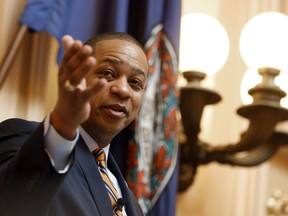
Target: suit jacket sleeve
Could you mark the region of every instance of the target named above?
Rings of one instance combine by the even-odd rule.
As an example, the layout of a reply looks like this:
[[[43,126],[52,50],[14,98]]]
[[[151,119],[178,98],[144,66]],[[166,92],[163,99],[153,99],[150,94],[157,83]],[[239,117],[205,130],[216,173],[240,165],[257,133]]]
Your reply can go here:
[[[4,216],[9,215],[29,215],[43,215],[49,207],[53,199],[57,193],[66,174],[60,174],[56,172],[51,164],[44,147],[43,123],[30,122],[19,119],[11,119],[5,121],[0,124],[0,215]]]

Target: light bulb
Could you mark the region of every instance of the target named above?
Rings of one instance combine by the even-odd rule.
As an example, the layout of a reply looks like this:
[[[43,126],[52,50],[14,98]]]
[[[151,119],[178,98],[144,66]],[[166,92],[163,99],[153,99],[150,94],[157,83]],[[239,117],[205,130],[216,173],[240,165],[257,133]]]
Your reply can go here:
[[[189,13],[191,14],[184,15],[181,19],[180,47],[179,62],[179,68],[181,72],[186,71],[198,71],[210,74],[213,74],[219,71],[227,60],[229,52],[229,38],[227,33],[222,24],[213,17],[202,13]]]
[[[282,13],[276,12],[265,12],[254,17],[245,25],[241,33],[239,47],[240,45],[240,52],[243,59],[249,68],[271,67],[277,69],[282,70],[287,67],[288,45],[288,17]]]

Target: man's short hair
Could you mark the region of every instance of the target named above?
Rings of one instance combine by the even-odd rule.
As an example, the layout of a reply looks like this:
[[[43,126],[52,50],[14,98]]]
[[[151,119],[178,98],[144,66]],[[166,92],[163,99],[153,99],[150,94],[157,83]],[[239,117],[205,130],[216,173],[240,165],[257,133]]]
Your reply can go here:
[[[94,48],[98,42],[105,40],[110,40],[115,39],[124,40],[132,43],[136,45],[140,48],[141,48],[144,53],[145,53],[145,51],[143,47],[134,37],[127,33],[123,32],[104,32],[106,33],[99,34],[94,38],[92,38],[85,42],[86,45],[89,45],[93,47]]]

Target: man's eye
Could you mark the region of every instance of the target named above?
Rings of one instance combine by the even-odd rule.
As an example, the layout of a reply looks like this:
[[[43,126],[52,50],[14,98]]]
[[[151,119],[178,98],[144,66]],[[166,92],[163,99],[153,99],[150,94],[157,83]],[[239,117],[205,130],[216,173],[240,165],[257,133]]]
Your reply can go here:
[[[134,80],[130,80],[131,85],[132,85],[136,88],[143,89],[143,82],[142,81],[137,79],[132,79]]]
[[[112,76],[113,75],[112,71],[106,70],[104,70],[99,73],[105,76]]]
[[[114,77],[115,79],[115,75],[113,71],[109,70],[102,70],[98,72],[98,75],[99,77],[107,79],[109,81],[113,80]]]

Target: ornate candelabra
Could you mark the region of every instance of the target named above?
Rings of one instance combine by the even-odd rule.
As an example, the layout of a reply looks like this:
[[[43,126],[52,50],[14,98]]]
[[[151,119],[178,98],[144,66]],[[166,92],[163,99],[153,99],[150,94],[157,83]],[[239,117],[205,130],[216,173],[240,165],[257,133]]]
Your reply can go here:
[[[204,108],[208,105],[216,104],[221,100],[221,96],[216,92],[206,88],[201,87],[200,82],[205,78],[205,74],[200,72],[190,71],[184,72],[183,75],[188,81],[187,85],[181,88],[180,107],[183,129],[187,139],[184,143],[180,143],[181,155],[179,182],[179,191],[185,190],[192,182],[198,166],[202,164],[207,164],[213,161],[223,164],[227,164],[239,166],[254,166],[268,160],[277,150],[282,145],[288,144],[288,134],[277,131],[275,129],[276,124],[280,122],[288,119],[288,110],[280,106],[280,102],[281,98],[285,97],[286,93],[279,88],[274,82],[274,78],[279,75],[280,71],[272,68],[260,68],[259,73],[262,77],[262,82],[249,90],[249,94],[253,97],[253,103],[249,105],[244,105],[237,110],[237,114],[249,120],[249,125],[246,131],[243,132],[238,142],[225,145],[215,146],[204,142],[198,137],[201,130],[200,125],[202,115]]]

